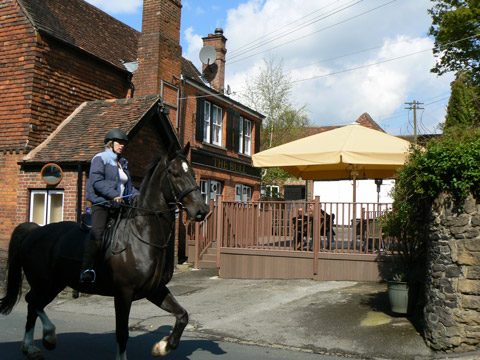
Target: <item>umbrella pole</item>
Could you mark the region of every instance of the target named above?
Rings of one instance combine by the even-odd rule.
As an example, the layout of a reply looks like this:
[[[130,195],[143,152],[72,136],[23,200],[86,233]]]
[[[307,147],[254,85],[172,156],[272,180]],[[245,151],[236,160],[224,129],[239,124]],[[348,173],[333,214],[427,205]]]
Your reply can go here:
[[[352,198],[353,205],[353,216],[354,222],[356,225],[356,176],[357,175],[353,174],[353,200]]]

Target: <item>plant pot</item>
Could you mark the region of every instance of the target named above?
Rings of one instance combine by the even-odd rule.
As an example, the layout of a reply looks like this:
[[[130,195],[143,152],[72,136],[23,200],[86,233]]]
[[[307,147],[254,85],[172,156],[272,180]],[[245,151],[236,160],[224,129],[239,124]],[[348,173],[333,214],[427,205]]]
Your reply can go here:
[[[405,282],[397,282],[390,281],[388,284],[388,290],[389,298],[391,306],[391,310],[396,313],[403,314],[407,314],[409,311],[409,285]]]

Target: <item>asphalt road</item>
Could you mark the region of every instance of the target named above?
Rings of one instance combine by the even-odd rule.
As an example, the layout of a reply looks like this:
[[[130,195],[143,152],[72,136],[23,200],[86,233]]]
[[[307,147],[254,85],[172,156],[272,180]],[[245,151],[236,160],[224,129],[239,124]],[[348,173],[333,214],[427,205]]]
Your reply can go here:
[[[178,348],[164,359],[301,359],[413,359],[418,360],[443,358],[429,349],[412,319],[391,312],[385,284],[342,281],[284,280],[247,280],[218,278],[216,270],[208,269],[195,271],[186,268],[175,273],[169,287],[181,305],[187,309],[190,319]],[[46,312],[57,327],[58,342],[57,349],[51,352],[44,351],[47,359],[114,359],[116,351],[113,299],[99,296],[81,296],[77,299],[73,299],[70,292],[64,292],[47,307]],[[144,299],[133,303],[130,319],[130,339],[127,350],[130,359],[152,359],[151,347],[170,331],[174,323],[174,317]],[[26,305],[23,299],[9,316],[0,316],[0,360],[23,359],[20,350],[25,325]],[[37,322],[36,340],[41,338],[41,324]],[[464,359],[480,358],[479,353],[471,356]]]
[[[41,323],[38,319],[36,330],[36,346],[42,349],[46,359],[56,360],[65,359],[74,360],[87,359],[96,360],[115,359],[116,347],[114,328],[114,318],[110,311],[106,311],[104,315],[92,315],[79,311],[58,311],[53,309],[58,306],[54,304],[47,308],[48,315],[57,327],[58,344],[56,349],[49,351],[43,349],[40,339],[42,332]],[[275,359],[282,360],[298,359],[302,360],[321,359],[339,359],[335,356],[314,354],[309,352],[287,349],[265,347],[238,341],[225,341],[212,336],[186,331],[182,337],[179,348],[162,359],[181,359],[198,360],[225,359],[238,360],[242,359],[269,360]],[[22,300],[9,316],[0,316],[0,360],[14,360],[25,359],[20,350],[24,329],[26,309],[26,303]],[[131,324],[136,324],[130,333],[130,337],[127,352],[129,359],[153,359],[151,352],[151,347],[171,330],[171,326],[163,325],[153,329],[152,320],[148,321],[131,318]],[[61,303],[69,300],[57,300]],[[103,304],[108,306],[108,301]]]

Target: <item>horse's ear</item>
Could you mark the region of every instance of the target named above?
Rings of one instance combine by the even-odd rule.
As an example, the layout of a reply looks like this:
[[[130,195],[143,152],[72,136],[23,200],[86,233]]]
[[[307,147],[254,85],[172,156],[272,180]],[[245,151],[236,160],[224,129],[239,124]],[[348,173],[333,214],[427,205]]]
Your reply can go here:
[[[169,146],[167,154],[168,154],[168,160],[172,160],[173,159],[176,157],[176,153],[177,147],[176,147],[174,142],[172,142]]]
[[[188,142],[182,151],[182,154],[186,157],[188,156],[190,149],[190,142]]]

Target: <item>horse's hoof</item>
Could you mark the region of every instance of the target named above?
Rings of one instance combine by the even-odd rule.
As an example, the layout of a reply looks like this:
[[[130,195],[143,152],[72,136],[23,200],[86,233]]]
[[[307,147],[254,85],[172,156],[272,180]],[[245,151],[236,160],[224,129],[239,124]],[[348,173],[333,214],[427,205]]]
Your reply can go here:
[[[43,343],[44,348],[48,350],[52,350],[56,348],[57,338],[55,331],[55,328],[51,329],[43,332],[42,345]]]
[[[26,356],[28,360],[45,360],[45,358],[43,355],[43,354],[40,349],[34,346],[30,347],[26,348],[28,347],[22,345],[22,347],[21,349],[23,354]]]
[[[47,341],[44,337],[42,340],[42,344],[44,348],[50,351],[55,349],[56,347],[56,342],[54,343]]]
[[[171,351],[168,344],[168,337],[164,337],[161,341],[155,344],[152,350],[152,355],[155,356],[165,356]]]

